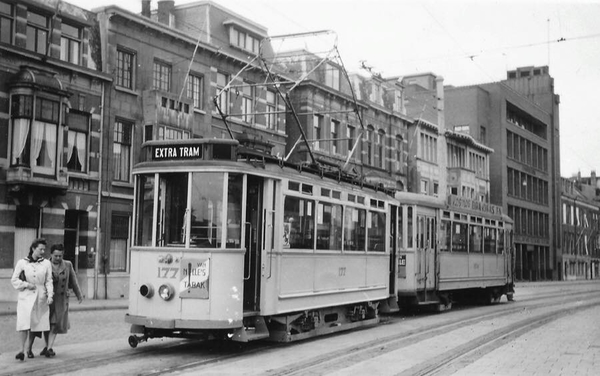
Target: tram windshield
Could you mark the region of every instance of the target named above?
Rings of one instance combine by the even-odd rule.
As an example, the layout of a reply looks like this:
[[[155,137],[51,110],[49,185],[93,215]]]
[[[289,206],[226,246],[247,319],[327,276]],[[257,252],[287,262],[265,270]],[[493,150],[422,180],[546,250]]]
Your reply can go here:
[[[200,172],[166,173],[137,175],[137,208],[135,246],[181,247],[186,246],[201,248],[241,248],[241,230],[243,175],[218,172]]]

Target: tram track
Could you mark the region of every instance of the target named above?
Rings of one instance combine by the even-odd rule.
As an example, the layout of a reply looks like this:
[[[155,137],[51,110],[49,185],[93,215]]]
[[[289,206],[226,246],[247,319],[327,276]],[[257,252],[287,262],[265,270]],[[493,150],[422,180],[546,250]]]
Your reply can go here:
[[[575,308],[571,307],[571,311],[600,303],[600,292],[579,292],[566,291],[532,296],[521,304],[516,303],[506,303],[489,306],[494,310],[480,313],[475,316],[465,317],[461,312],[469,314],[472,307],[456,310],[458,317],[442,323],[419,326],[397,333],[386,335],[358,344],[341,348],[301,361],[288,363],[284,366],[271,368],[268,375],[305,375],[326,374],[340,368],[340,364],[349,365],[357,364],[382,355],[442,336],[446,333],[474,325],[484,320],[492,320],[521,312],[529,314],[540,308],[558,308],[546,317],[534,317],[519,321],[519,325],[512,329],[496,330],[464,346],[449,351],[400,375],[443,375],[442,368],[435,365],[441,364],[445,367],[457,367],[477,354],[484,354],[505,343],[510,338],[517,338],[520,331],[529,331],[560,317],[560,307],[578,302],[584,296],[586,300],[595,299],[593,303],[587,303]],[[215,348],[215,341],[174,340],[167,344],[162,343],[148,344],[143,347],[77,357],[70,362],[60,362],[42,370],[23,370],[22,374],[35,376],[40,375],[73,374],[107,371],[107,365],[119,365],[119,369],[128,373],[145,376],[184,373],[196,369],[209,369],[214,366],[237,362],[270,353],[275,353],[286,348],[293,349],[298,343],[285,344],[257,343],[244,344],[230,343],[221,348]],[[392,326],[403,322],[412,326],[420,319],[435,316],[429,315],[406,316],[392,315],[385,317],[378,326]],[[373,326],[352,331],[351,335],[364,330],[371,330]],[[345,336],[349,332],[342,332],[328,337]],[[317,337],[300,343],[324,340]],[[137,366],[140,362],[146,365],[142,370]],[[102,372],[102,374],[119,374],[121,373]]]
[[[475,350],[487,348],[490,352],[493,348],[487,347],[494,343],[505,344],[497,341],[508,338],[516,338],[519,331],[529,331],[576,310],[584,309],[600,304],[600,293],[596,293],[594,303],[585,304],[574,308],[564,309],[565,304],[570,303],[577,304],[580,294],[569,294],[569,300],[552,303],[547,302],[502,310],[465,319],[461,319],[425,328],[420,328],[403,333],[400,339],[397,334],[381,337],[375,340],[350,347],[337,350],[309,360],[292,364],[288,364],[284,367],[269,370],[269,375],[277,376],[318,375],[326,374],[340,369],[340,364],[347,365],[356,364],[408,347],[462,328],[469,327],[475,323],[525,311],[529,314],[536,309],[555,307],[558,309],[546,315],[533,317],[522,320],[508,328],[496,330],[447,353],[439,356],[424,364],[413,367],[406,372],[402,372],[398,374],[403,376],[436,374],[443,366],[460,357]],[[589,293],[584,294],[589,297]]]

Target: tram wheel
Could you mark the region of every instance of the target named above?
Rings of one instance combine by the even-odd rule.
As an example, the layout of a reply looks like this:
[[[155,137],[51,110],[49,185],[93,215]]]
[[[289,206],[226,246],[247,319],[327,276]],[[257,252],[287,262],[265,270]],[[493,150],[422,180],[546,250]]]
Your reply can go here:
[[[131,348],[136,348],[139,342],[136,336],[132,335],[128,337],[128,342]]]

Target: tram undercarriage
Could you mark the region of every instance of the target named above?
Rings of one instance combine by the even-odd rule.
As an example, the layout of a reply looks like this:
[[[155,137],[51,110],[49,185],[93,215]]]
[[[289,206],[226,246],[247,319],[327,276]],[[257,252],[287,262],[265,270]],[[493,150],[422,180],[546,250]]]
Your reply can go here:
[[[145,342],[149,339],[162,337],[187,338],[202,340],[215,339],[229,340],[240,342],[248,342],[256,340],[266,340],[276,342],[290,342],[371,325],[379,324],[378,302],[365,302],[355,304],[304,311],[291,314],[272,316],[252,316],[244,318],[244,327],[233,330],[162,329],[149,328],[139,325],[132,325],[131,332],[142,335],[132,334],[128,340],[130,346],[134,348],[141,342]]]
[[[434,311],[441,312],[451,310],[453,303],[488,304],[492,304],[499,303],[503,295],[506,295],[508,301],[513,301],[514,287],[511,283],[501,286],[494,286],[443,291],[429,290],[422,290],[411,293],[398,294],[398,304],[402,307],[409,309],[420,307],[425,307],[430,308]]]

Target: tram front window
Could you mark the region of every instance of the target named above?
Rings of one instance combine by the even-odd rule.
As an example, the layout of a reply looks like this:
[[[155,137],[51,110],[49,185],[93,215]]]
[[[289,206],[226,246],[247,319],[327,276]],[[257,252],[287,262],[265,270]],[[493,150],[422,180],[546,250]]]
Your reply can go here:
[[[188,173],[173,173],[171,174],[161,174],[159,179],[158,206],[157,237],[157,246],[182,246],[185,244],[186,212],[187,205]]]
[[[152,245],[152,223],[154,207],[154,187],[155,183],[154,174],[150,175],[140,175],[137,180],[138,184],[137,193],[137,230],[135,240],[135,245],[140,246],[148,246]]]
[[[221,236],[223,228],[223,220],[222,216],[223,204],[224,173],[194,173],[192,177],[191,208],[191,215],[190,246],[202,248],[221,248]]]

